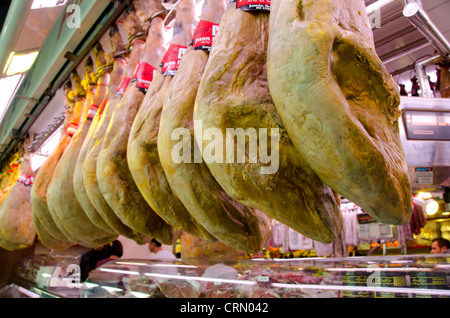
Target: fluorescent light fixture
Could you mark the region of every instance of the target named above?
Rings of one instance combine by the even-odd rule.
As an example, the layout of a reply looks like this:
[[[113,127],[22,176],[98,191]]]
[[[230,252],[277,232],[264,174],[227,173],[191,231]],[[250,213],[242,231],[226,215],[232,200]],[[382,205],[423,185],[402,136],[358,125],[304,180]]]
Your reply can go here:
[[[271,286],[277,288],[297,289],[328,290],[332,290],[341,291],[341,290],[365,292],[376,292],[399,293],[415,294],[436,295],[443,295],[448,296],[450,293],[448,290],[436,289],[425,289],[394,287],[380,287],[376,286],[372,287],[366,286],[354,286],[332,285],[323,285],[301,284],[292,284],[276,283],[272,283]]]
[[[104,272],[108,272],[120,274],[137,275],[139,275],[139,272],[135,271],[122,270],[106,268],[100,268],[100,271]]]
[[[395,1],[396,0],[380,0],[366,7],[366,11],[369,15],[374,12],[391,3]]]
[[[0,93],[1,91],[0,98],[0,122],[1,122],[10,103],[19,86],[23,76],[22,74],[11,76],[0,79]]]
[[[40,51],[35,50],[35,51],[24,53],[19,53],[13,52],[11,53],[5,68],[4,73],[8,76],[27,72],[31,67],[36,59]]]
[[[34,0],[32,5],[31,9],[36,9],[53,7],[60,6],[64,5],[67,1],[68,0]]]
[[[144,293],[140,292],[130,291],[131,294],[137,298],[149,298],[151,295]]]

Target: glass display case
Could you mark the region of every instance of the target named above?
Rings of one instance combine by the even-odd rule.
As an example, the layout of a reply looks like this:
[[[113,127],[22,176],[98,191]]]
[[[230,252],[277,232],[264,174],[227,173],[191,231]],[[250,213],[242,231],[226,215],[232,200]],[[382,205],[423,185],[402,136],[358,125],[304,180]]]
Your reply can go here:
[[[82,287],[80,297],[85,298],[257,298],[411,298],[450,298],[450,255],[428,255],[413,255],[329,258],[279,259],[240,259],[218,262],[209,261],[189,262],[175,261],[165,262],[154,260],[116,260],[105,264],[93,271]]]
[[[17,285],[30,297],[35,298],[79,298],[82,285],[80,278],[80,258],[76,255],[36,254],[25,258],[16,265],[12,278],[12,286]]]

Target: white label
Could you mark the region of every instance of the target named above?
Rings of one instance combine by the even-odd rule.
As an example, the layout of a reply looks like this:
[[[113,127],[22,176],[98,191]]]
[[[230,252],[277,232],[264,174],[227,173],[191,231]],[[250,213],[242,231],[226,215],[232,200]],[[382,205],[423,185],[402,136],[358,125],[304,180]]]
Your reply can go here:
[[[258,279],[256,279],[260,282],[269,282],[269,276],[258,276]]]

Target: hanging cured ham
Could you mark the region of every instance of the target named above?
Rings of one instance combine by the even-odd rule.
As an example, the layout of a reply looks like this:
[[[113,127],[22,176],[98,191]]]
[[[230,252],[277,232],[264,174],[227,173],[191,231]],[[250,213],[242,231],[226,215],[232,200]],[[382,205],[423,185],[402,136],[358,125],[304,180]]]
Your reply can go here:
[[[110,78],[110,71],[112,67],[107,59],[104,51],[98,42],[94,48],[94,55],[96,56],[97,72],[92,75],[93,79],[93,84],[96,84],[95,93],[90,95],[91,98],[86,101],[86,106],[90,105],[85,114],[84,121],[81,126],[82,132],[74,137],[69,149],[74,152],[73,155],[77,157],[74,168],[73,177],[73,187],[76,198],[82,209],[93,224],[107,232],[116,233],[104,220],[91,203],[88,197],[84,187],[82,176],[80,173],[80,169],[77,170],[76,168],[81,152],[83,146],[89,133],[92,122],[102,103],[106,94]]]
[[[193,38],[193,44],[186,50],[180,63],[179,69],[168,87],[161,116],[158,137],[158,151],[160,160],[166,176],[172,190],[197,221],[222,242],[246,252],[253,253],[260,251],[270,235],[270,220],[265,214],[241,204],[230,198],[213,177],[204,162],[195,162],[193,156],[189,155],[189,162],[175,162],[172,156],[172,151],[181,141],[172,139],[172,134],[182,128],[188,135],[188,147],[193,155],[195,145],[193,114],[195,99],[197,91],[208,57],[214,34],[226,7],[226,1],[220,0],[205,0],[200,20]],[[204,40],[209,38],[209,42]]]
[[[266,55],[269,32],[269,12],[245,12],[237,8],[235,3],[230,3],[223,17],[202,78],[199,87],[194,110],[194,120],[199,121],[201,127],[195,130],[196,140],[202,152],[203,158],[214,177],[231,198],[250,207],[254,208],[287,225],[298,232],[315,240],[327,243],[332,242],[342,229],[342,217],[339,205],[339,198],[308,166],[294,146],[275,107],[269,91],[266,68]],[[230,128],[232,133],[246,132],[253,143],[235,142],[235,137],[229,138]]]
[[[118,236],[112,231],[106,231],[96,226],[90,221],[76,197],[73,186],[73,177],[74,169],[81,145],[89,129],[90,122],[87,117],[92,98],[94,94],[95,82],[91,82],[90,75],[92,71],[92,66],[90,63],[85,65],[87,74],[84,80],[89,82],[84,89],[90,88],[85,94],[81,93],[77,96],[75,103],[75,108],[79,108],[81,115],[77,129],[73,136],[71,141],[61,157],[56,167],[49,185],[47,194],[49,210],[56,224],[69,240],[80,245],[93,248],[98,247],[113,241]]]
[[[73,127],[77,125],[80,117],[80,109],[74,109],[75,104],[72,98],[72,85],[70,80],[64,85],[64,103],[66,109],[65,116],[65,120],[62,126],[63,132],[58,144],[53,151],[39,169],[35,177],[33,185],[31,189],[31,199],[33,219],[40,242],[47,247],[54,250],[62,250],[69,247],[73,244],[61,231],[56,224],[48,208],[47,199],[48,186],[52,178],[54,171],[59,160],[70,142],[74,132]]]
[[[142,57],[159,52],[154,50],[155,45],[159,44],[163,36],[163,32],[152,27],[154,19],[150,23],[149,33],[142,32],[142,26],[138,23],[128,26],[135,36],[131,42],[132,49],[130,55],[130,60],[127,67],[126,77],[128,84],[122,91],[123,96],[114,102],[110,102],[102,120],[107,125],[101,143],[97,143],[93,155],[88,154],[85,164],[83,168],[85,175],[92,175],[92,166],[87,172],[86,162],[92,163],[96,162],[95,168],[98,186],[104,198],[119,219],[126,225],[137,232],[153,237],[165,244],[172,244],[172,227],[156,214],[142,196],[132,178],[126,159],[128,135],[133,121],[144,97],[144,93],[136,85],[137,80],[130,83]],[[154,13],[163,10],[159,1],[149,1],[148,6],[147,17],[151,17]],[[113,104],[115,108],[109,109]]]
[[[23,159],[21,166],[21,173],[17,181],[8,192],[3,195],[0,199],[0,247],[10,251],[20,250],[31,246],[35,243],[36,232],[32,218],[32,209],[30,195],[30,189],[33,183],[33,172],[31,164],[31,160],[32,154],[26,149],[30,144],[30,140],[26,139],[23,145],[24,150]]]
[[[83,208],[89,216],[88,208],[94,213],[98,213],[102,220],[99,220],[97,215],[90,219],[94,224],[100,227],[105,222],[117,233],[133,240],[140,244],[149,240],[146,237],[134,231],[122,223],[104,199],[96,183],[96,172],[86,176],[83,170],[83,165],[89,163],[91,167],[95,167],[97,162],[85,162],[88,152],[97,144],[99,133],[99,126],[101,128],[102,118],[109,101],[113,100],[117,90],[124,76],[127,65],[127,56],[129,51],[126,49],[116,24],[113,24],[110,30],[110,35],[112,50],[110,61],[106,67],[104,77],[101,81],[101,86],[105,89],[104,94],[96,96],[95,105],[100,105],[93,119],[80,151],[75,167],[73,184],[74,182],[75,193],[80,204],[86,204]],[[86,181],[89,187],[84,186]]]
[[[168,88],[179,66],[179,60],[192,38],[195,27],[195,0],[180,0],[177,6],[172,40],[168,49],[162,60],[162,67],[158,72],[149,88],[133,123],[129,137],[127,157],[129,167],[134,180],[142,195],[150,205],[164,220],[175,228],[207,240],[216,240],[189,212],[179,199],[172,191],[160,162],[157,148],[159,124],[165,96]],[[163,26],[162,21],[155,21],[159,27]]]
[[[355,203],[380,222],[399,225],[408,221],[412,212],[411,203],[412,197],[405,156],[399,136],[399,107],[400,99],[396,84],[375,52],[372,30],[369,24],[364,0],[313,1],[273,0],[270,16],[270,29],[268,57],[268,78],[271,93],[278,111],[294,144],[313,171],[336,192]]]

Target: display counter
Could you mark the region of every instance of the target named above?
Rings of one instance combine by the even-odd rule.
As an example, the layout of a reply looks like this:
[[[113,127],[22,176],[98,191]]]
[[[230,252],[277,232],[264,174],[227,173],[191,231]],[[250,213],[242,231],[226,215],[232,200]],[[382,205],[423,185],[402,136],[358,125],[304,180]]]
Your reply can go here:
[[[371,256],[367,257],[272,259],[237,259],[219,262],[209,261],[164,261],[140,259],[119,259],[105,264],[92,271],[85,282],[79,282],[79,273],[78,258],[73,256],[37,255],[23,260],[16,268],[12,284],[2,289],[4,295],[19,294],[23,297],[47,298],[51,297],[74,298],[450,298],[450,255],[426,255]]]
[[[401,256],[326,258],[284,259],[242,259],[218,263],[210,262],[188,262],[176,261],[166,262],[147,260],[116,260],[103,265],[95,270],[81,288],[80,297],[85,298],[223,298],[397,298],[450,298],[450,255],[423,255]]]
[[[37,254],[25,258],[17,264],[11,279],[12,283],[9,286],[10,290],[18,289],[25,297],[38,298],[79,298],[81,290],[83,285],[80,279],[80,256],[63,254],[64,255]],[[5,287],[5,291],[9,290]]]

